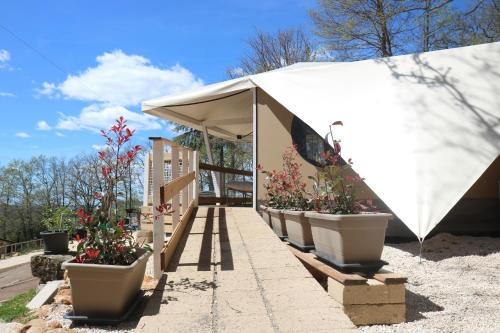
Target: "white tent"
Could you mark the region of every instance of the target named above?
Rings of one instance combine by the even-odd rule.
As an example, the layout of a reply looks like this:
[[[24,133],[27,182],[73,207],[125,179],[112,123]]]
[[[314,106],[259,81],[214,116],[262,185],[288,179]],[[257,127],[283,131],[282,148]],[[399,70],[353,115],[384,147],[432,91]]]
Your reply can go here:
[[[468,47],[381,59],[346,63],[323,63],[299,64],[282,69],[207,86],[188,93],[143,102],[143,111],[167,119],[196,128],[207,127],[209,133],[232,140],[247,139],[252,131],[252,113],[256,87],[263,90],[320,134],[324,135],[333,121],[342,120],[344,125],[337,133],[343,144],[343,156],[353,158],[355,170],[364,177],[366,182],[399,218],[422,240],[431,231],[500,154],[500,42]]]

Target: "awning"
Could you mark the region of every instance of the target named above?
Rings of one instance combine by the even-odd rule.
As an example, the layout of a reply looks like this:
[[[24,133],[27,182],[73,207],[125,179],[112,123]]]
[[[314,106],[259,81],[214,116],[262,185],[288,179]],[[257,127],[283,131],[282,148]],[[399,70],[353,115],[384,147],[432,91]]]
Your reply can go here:
[[[433,229],[500,154],[500,42],[482,45],[381,59],[344,63],[301,64],[283,69],[207,86],[189,93],[143,102],[145,112],[199,129],[207,121],[212,134],[234,139],[252,131],[251,123],[243,121],[251,118],[252,102],[250,89],[258,86],[323,136],[328,130],[328,124],[341,119],[345,125],[336,133],[342,141],[344,157],[353,159],[355,169],[365,181],[401,220],[421,239]]]

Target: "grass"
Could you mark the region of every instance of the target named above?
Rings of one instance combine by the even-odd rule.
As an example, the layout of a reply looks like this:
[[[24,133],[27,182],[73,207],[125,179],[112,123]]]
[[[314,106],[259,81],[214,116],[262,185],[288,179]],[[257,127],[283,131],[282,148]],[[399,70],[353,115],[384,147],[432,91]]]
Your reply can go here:
[[[29,301],[36,295],[36,290],[32,289],[24,293],[17,295],[11,299],[6,301],[0,305],[0,321],[7,322],[15,321],[26,322],[32,319],[33,317],[30,312],[30,311],[26,306]]]

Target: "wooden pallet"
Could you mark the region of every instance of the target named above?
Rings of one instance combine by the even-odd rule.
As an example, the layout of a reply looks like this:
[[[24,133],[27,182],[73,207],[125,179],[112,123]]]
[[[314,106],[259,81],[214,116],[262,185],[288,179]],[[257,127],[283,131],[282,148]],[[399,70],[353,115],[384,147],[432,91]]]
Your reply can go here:
[[[287,245],[289,249],[304,265],[311,273],[328,291],[329,295],[342,305],[345,313],[347,314],[355,325],[392,324],[405,322],[406,316],[405,289],[406,277],[400,275],[386,270],[381,270],[371,276],[360,274],[350,274],[342,272],[317,259],[314,254],[302,252],[290,245]]]

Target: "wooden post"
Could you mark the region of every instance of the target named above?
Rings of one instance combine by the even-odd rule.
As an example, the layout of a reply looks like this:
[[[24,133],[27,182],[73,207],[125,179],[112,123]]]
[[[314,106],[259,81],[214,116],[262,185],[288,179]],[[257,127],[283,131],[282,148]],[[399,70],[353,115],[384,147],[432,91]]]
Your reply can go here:
[[[156,208],[160,206],[161,203],[160,198],[160,187],[164,185],[164,146],[162,141],[158,139],[153,139],[153,182],[152,186],[153,206],[153,249],[154,271],[154,278],[158,279],[162,276],[161,261],[161,254],[164,244],[164,217]]]
[[[150,156],[151,152],[149,152],[145,155],[144,164],[144,170],[143,191],[143,206],[148,206],[149,204],[150,183],[149,182],[150,162]]]
[[[193,164],[194,158],[194,154],[193,150],[189,149],[188,152],[188,162],[189,160],[188,169],[189,172],[193,172],[194,170],[194,162]],[[195,181],[194,181],[189,184],[187,189],[188,191],[188,204],[192,202],[193,198],[193,194]]]
[[[200,182],[199,169],[199,153],[198,151],[194,151],[193,156],[193,171],[195,171],[195,179],[193,185],[193,205],[194,207],[198,207],[198,199],[199,195],[200,185],[199,180]]]
[[[180,203],[179,192],[173,196],[172,201],[172,227],[174,231],[179,222],[180,218]],[[179,177],[179,148],[176,146],[172,146],[171,156],[172,180],[174,180]]]
[[[182,175],[184,175],[188,174],[189,159],[188,157],[189,149],[183,147],[182,152]],[[186,212],[189,204],[188,199],[188,186],[187,186],[182,189],[182,214],[184,215]]]

